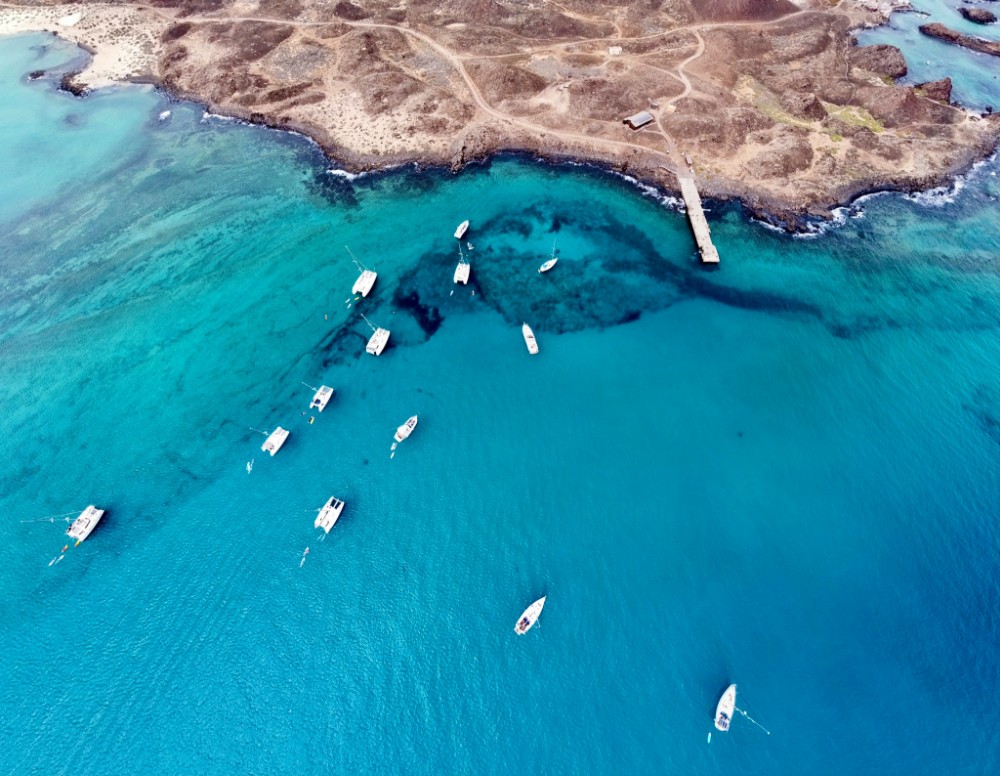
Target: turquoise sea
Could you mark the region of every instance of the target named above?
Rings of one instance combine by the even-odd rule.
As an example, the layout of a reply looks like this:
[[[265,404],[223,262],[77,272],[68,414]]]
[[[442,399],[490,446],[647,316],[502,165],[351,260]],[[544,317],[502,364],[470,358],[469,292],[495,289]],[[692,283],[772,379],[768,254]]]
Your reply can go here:
[[[306,139],[222,120],[151,90],[123,87],[77,99],[56,89],[79,50],[42,34],[0,40],[0,430],[6,445],[0,476],[0,774],[707,774],[985,774],[1000,770],[998,635],[1000,624],[1000,163],[986,162],[950,191],[869,197],[813,239],[794,238],[750,221],[736,205],[712,205],[721,269],[701,270],[684,216],[628,181],[605,173],[507,156],[457,174],[410,168],[355,179],[336,173]],[[92,502],[110,511],[89,540],[63,554],[65,517]],[[770,735],[739,714],[730,733],[709,736],[716,699],[731,681],[739,684],[739,703]],[[455,225],[469,217],[473,285],[454,287]],[[371,297],[347,305],[356,273],[344,245],[380,273]],[[346,512],[324,542],[311,526],[316,511],[332,494],[347,500]],[[377,359],[363,353],[369,330],[358,312],[393,331],[389,349]],[[512,632],[518,614],[541,594],[549,597],[538,626],[522,638]],[[261,453],[260,433],[282,424],[292,435],[274,459]],[[337,394],[322,416],[307,412],[312,392],[305,384],[335,386]],[[419,427],[390,460],[393,429],[418,412]],[[520,323],[532,323],[542,353],[526,354]],[[550,274],[536,273],[555,239],[560,262]]]

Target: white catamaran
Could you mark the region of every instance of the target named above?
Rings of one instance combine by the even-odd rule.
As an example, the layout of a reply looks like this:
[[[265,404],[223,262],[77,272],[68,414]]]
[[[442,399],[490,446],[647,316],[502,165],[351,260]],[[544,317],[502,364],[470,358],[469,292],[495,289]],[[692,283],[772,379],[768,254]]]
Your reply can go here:
[[[559,259],[555,255],[555,248],[556,242],[554,239],[552,249],[552,253],[550,259],[546,261],[539,267],[538,272],[543,273],[547,272],[553,268]]]
[[[468,229],[470,224],[469,220],[465,220],[458,226],[454,234],[456,239],[461,239],[466,233]]]
[[[89,505],[74,521],[66,532],[68,536],[74,539],[79,543],[83,541],[89,536],[105,514],[105,510],[98,509],[93,505]]]
[[[417,425],[418,420],[418,416],[414,415],[408,419],[405,423],[398,427],[394,436],[394,439],[398,444],[408,438]]]
[[[327,535],[339,518],[345,506],[345,502],[334,497],[331,497],[320,511],[314,523],[314,527],[323,529]]]
[[[522,328],[522,333],[529,353],[533,355],[538,354],[539,350],[535,336],[532,330],[527,323],[523,323]]]
[[[715,727],[720,731],[726,732],[729,729],[735,707],[736,697],[736,684],[732,684],[725,690],[718,703],[715,718]]]
[[[373,355],[377,356],[381,354],[385,348],[388,342],[390,334],[389,330],[384,328],[376,327],[362,314],[361,316],[373,331],[373,334],[369,340],[366,347],[366,352]]]
[[[361,264],[346,245],[345,248],[361,273],[352,288],[352,294],[359,294],[365,298],[371,290],[377,278],[377,273]]]
[[[334,389],[330,387],[323,385],[316,392],[310,405],[310,409],[317,409],[320,413],[324,410],[334,393]]]
[[[514,629],[517,635],[524,635],[536,622],[544,606],[546,599],[545,595],[534,602],[523,612]]]
[[[279,426],[269,435],[261,447],[262,451],[267,452],[273,457],[283,445],[289,436],[290,432]]]

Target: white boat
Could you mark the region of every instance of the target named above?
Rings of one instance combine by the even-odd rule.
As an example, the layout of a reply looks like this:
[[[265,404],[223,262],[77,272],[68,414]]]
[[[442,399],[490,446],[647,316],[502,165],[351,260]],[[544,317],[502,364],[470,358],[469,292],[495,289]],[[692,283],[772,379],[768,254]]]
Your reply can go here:
[[[346,503],[332,496],[320,511],[314,523],[314,527],[322,528],[327,535],[339,518]]]
[[[404,424],[397,428],[394,438],[397,443],[400,443],[409,437],[413,430],[417,426],[418,416],[414,415],[407,420]]]
[[[84,541],[91,533],[105,514],[105,510],[98,509],[93,505],[89,505],[74,521],[67,531],[67,535],[76,540],[78,543]]]
[[[465,220],[458,226],[456,230],[454,235],[456,239],[461,239],[466,233],[468,229],[470,224],[469,220]]]
[[[457,284],[461,282],[464,286],[468,282],[470,274],[471,266],[465,258],[462,249],[461,244],[459,244],[460,260],[456,268],[454,275],[454,283]]]
[[[268,452],[273,457],[276,453],[283,445],[289,436],[290,432],[279,426],[268,436],[261,448],[263,452]]]
[[[715,727],[720,731],[726,732],[729,729],[735,707],[736,695],[736,684],[732,684],[725,690],[718,703],[715,718]]]
[[[376,356],[380,355],[386,347],[390,334],[390,330],[378,327],[375,327],[363,314],[361,316],[374,332],[369,340],[366,347],[366,352]]]
[[[361,273],[352,288],[352,294],[359,294],[365,298],[371,290],[377,278],[377,273],[369,269],[359,262],[350,249],[345,246],[346,249],[357,267]]]
[[[523,612],[516,625],[514,630],[518,635],[522,635],[528,631],[536,622],[545,604],[546,598],[544,596],[534,602]]]
[[[529,353],[533,355],[538,353],[539,351],[536,339],[532,330],[527,323],[523,323],[522,328],[522,333]]]
[[[310,409],[317,409],[320,413],[324,410],[328,403],[334,392],[334,389],[324,385],[317,390],[310,405]]]
[[[538,272],[543,273],[547,272],[553,268],[557,263],[558,259],[555,255],[555,240],[553,243],[552,254],[549,260],[546,261],[539,267]]]

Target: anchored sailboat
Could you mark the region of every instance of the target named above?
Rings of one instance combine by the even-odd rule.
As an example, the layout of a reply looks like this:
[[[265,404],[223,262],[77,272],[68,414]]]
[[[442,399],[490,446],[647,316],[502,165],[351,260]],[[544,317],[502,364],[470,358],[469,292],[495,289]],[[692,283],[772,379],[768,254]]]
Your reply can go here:
[[[552,269],[557,263],[558,259],[555,255],[555,250],[556,242],[554,238],[552,249],[551,257],[540,266],[538,270],[539,273],[545,273]]]
[[[531,604],[522,614],[515,626],[515,632],[519,635],[524,635],[536,622],[544,606],[546,599],[545,595]]]
[[[523,323],[522,328],[522,333],[529,353],[533,355],[538,354],[539,350],[535,336],[531,328],[527,323]]]
[[[715,726],[718,730],[723,732],[728,731],[731,723],[736,701],[736,684],[731,684],[724,692],[718,702],[715,718]]]
[[[366,347],[366,352],[373,355],[377,356],[381,354],[385,348],[389,339],[390,333],[389,329],[379,328],[375,327],[363,314],[361,316],[373,331],[373,334],[369,340]]]
[[[345,246],[345,248],[351,257],[356,266],[361,273],[359,277],[352,288],[352,293],[366,297],[371,290],[377,278],[377,273],[367,268],[354,256],[349,247]]]

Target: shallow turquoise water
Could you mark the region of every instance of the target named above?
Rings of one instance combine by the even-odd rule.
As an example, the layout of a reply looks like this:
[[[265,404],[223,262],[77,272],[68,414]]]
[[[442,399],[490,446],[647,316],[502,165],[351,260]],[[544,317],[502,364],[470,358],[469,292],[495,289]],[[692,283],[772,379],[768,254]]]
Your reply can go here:
[[[972,3],[961,0],[909,0],[914,11],[892,13],[888,24],[876,28],[858,31],[855,35],[863,46],[881,43],[893,45],[902,51],[907,62],[908,72],[902,83],[921,83],[950,77],[953,83],[952,100],[974,110],[983,110],[988,106],[1000,111],[1000,67],[997,63],[997,58],[934,39],[920,33],[918,28],[922,25],[937,22],[968,35],[991,40],[1000,40],[1000,25],[981,25],[966,20],[957,12],[960,7],[980,7],[998,13],[994,3],[981,1]]]
[[[457,175],[408,169],[353,181],[329,173],[304,139],[205,117],[198,108],[132,88],[76,100],[22,74],[66,61],[74,51],[40,36],[0,40],[0,230],[0,434],[10,442],[1,477],[0,647],[7,660],[0,684],[0,773],[283,773],[987,773],[1000,766],[995,716],[1000,548],[1000,184],[995,161],[977,170],[956,195],[872,197],[840,227],[809,241],[772,233],[728,206],[712,214],[723,268],[702,272],[684,218],[613,176],[507,158]],[[56,566],[65,523],[21,522],[81,509],[90,502],[111,510],[94,535]],[[731,680],[740,684],[740,705],[773,732],[768,737],[742,717],[706,744],[716,698]],[[454,290],[455,224],[470,217],[474,288]],[[380,272],[373,296],[347,308],[355,274],[344,244]],[[310,527],[316,509],[332,494],[349,503],[325,542]],[[368,330],[356,308],[393,331],[390,348],[377,360],[362,353]],[[338,395],[312,425],[303,382],[336,386]],[[548,594],[539,628],[519,639],[511,629],[523,607]],[[261,455],[259,430],[281,424],[293,432],[277,458]],[[421,424],[390,461],[392,430],[414,412]],[[519,333],[522,319],[534,325],[542,354],[528,357]],[[536,272],[556,237],[561,263],[545,277]]]

